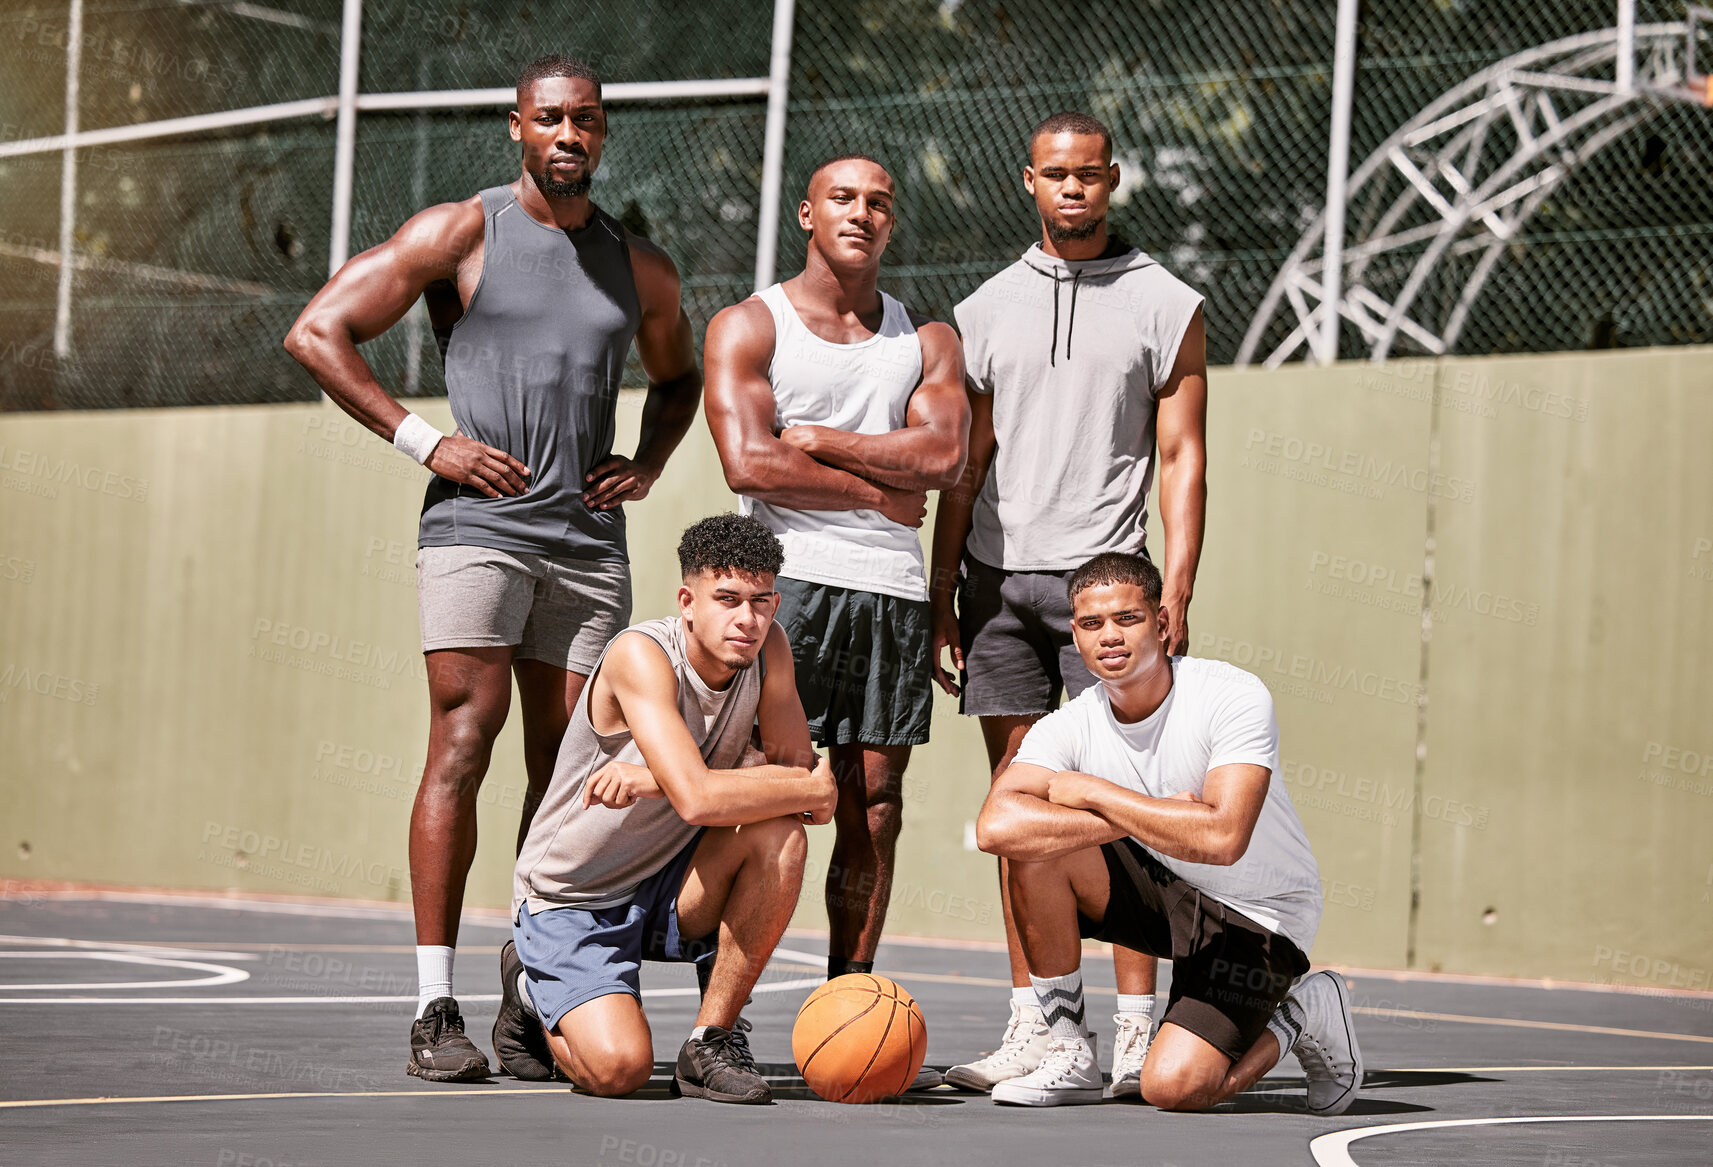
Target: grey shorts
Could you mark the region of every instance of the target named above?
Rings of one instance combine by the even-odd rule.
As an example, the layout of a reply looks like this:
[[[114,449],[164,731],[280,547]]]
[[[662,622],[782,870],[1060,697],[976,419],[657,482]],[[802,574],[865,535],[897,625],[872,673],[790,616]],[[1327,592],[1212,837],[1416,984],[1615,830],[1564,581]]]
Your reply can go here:
[[[1066,590],[1071,571],[1004,571],[965,554],[958,584],[959,631],[965,663],[961,679],[960,713],[975,716],[1021,716],[1046,714],[1057,708],[1064,689],[1074,697],[1094,683],[1075,646],[1071,632],[1071,609]]]
[[[629,566],[625,561],[573,559],[471,546],[421,546],[417,559],[419,612],[424,653],[449,648],[516,646],[515,657],[532,659],[585,675],[592,671],[607,643],[629,625],[632,602]]]
[[[824,746],[858,743],[891,746],[924,744],[928,739],[932,704],[931,660],[931,622],[928,603],[872,592],[801,581],[780,576],[775,580],[781,599],[777,617],[792,645],[795,681],[814,742]]]

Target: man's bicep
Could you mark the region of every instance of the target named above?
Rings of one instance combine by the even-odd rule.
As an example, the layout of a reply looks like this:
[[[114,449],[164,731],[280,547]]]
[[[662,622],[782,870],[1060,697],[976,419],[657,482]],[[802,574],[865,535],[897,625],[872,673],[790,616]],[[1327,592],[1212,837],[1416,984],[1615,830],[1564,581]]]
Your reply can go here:
[[[417,213],[386,241],[355,256],[337,271],[314,299],[332,308],[358,342],[371,340],[399,321],[430,285],[443,280],[456,281],[459,264],[480,237],[481,212],[462,204],[441,204]]]
[[[1264,804],[1271,778],[1271,770],[1265,766],[1249,763],[1233,763],[1212,768],[1206,776],[1201,797],[1202,801],[1214,807],[1217,815],[1247,832],[1253,829]]]
[[[742,304],[723,309],[710,324],[705,339],[704,357],[706,373],[705,407],[713,437],[723,456],[746,441],[772,436],[776,405],[767,371],[773,345],[770,317],[764,330],[756,313]]]
[[[681,301],[681,281],[676,266],[664,251],[645,240],[626,232],[631,244],[632,267],[642,309],[642,320],[637,333],[636,342],[639,358],[649,379],[654,382],[672,380],[693,370],[695,361],[693,331]]]
[[[616,699],[627,728],[656,781],[669,797],[687,777],[703,767],[701,752],[682,717],[677,705],[677,678],[662,649],[649,638],[637,633],[625,636],[610,649],[602,670]]]

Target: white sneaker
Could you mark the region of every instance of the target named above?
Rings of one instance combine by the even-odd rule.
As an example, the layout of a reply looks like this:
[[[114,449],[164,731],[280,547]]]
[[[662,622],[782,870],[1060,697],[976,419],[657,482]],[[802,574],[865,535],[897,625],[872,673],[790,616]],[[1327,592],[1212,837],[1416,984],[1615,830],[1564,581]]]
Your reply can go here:
[[[987,1092],[1000,1082],[1030,1073],[1038,1067],[1051,1041],[1051,1036],[1039,1005],[1021,1005],[1013,998],[1010,1018],[999,1049],[986,1057],[970,1063],[951,1067],[944,1074],[945,1083],[967,1090]]]
[[[1091,1034],[1087,1041],[1053,1039],[1036,1070],[1026,1075],[1001,1082],[992,1089],[992,1097],[996,1103],[1032,1106],[1048,1106],[1095,1103],[1102,1100],[1103,1083],[1094,1048],[1095,1038]]]
[[[1343,1114],[1359,1094],[1363,1080],[1363,1062],[1356,1036],[1347,984],[1337,973],[1325,969],[1302,979],[1279,1007],[1287,1023],[1301,1032],[1292,1049],[1306,1076],[1307,1104],[1310,1114],[1329,1116]]]
[[[1115,1027],[1114,1052],[1111,1074],[1111,1093],[1114,1098],[1129,1097],[1141,1097],[1140,1078],[1153,1031],[1152,1018],[1146,1015],[1121,1013],[1114,1016]]]

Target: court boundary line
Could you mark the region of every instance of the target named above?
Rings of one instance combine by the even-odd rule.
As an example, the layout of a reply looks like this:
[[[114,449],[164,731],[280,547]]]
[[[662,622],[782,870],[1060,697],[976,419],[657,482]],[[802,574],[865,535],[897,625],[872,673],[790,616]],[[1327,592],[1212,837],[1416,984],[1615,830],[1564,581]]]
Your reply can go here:
[[[1713,1121],[1713,1115],[1606,1115],[1600,1116],[1559,1115],[1555,1116],[1515,1116],[1431,1121],[1359,1127],[1321,1135],[1311,1140],[1309,1149],[1318,1167],[1360,1167],[1348,1150],[1351,1144],[1360,1140],[1385,1135],[1427,1130],[1535,1123],[1654,1121]]]
[[[412,919],[411,906],[390,901],[346,900],[240,890],[137,888],[72,882],[0,879],[0,902],[37,898],[59,901],[132,902],[171,906],[201,906],[282,914],[360,919],[387,918]],[[1314,967],[1332,969],[1350,978],[1372,977],[1401,982],[1461,984],[1713,1000],[1713,990],[1707,990],[1541,977],[1532,978],[1403,969],[1384,969],[1340,963],[1326,963]],[[1002,941],[967,938],[942,938],[896,935],[883,937],[882,943],[910,947],[991,952],[1006,951]],[[461,920],[478,926],[510,928],[510,915],[500,908],[465,908]],[[825,940],[829,934],[824,929],[787,928],[786,937]],[[1083,946],[1083,956],[1110,957],[1110,946],[1091,944]]]

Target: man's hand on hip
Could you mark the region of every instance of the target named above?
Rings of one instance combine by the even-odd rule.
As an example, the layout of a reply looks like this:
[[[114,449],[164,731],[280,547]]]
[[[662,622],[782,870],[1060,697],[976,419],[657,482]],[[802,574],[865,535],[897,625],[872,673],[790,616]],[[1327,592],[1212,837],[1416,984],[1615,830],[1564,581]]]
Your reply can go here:
[[[423,464],[435,474],[445,479],[474,487],[490,498],[520,495],[528,490],[529,469],[506,452],[466,437],[460,432],[441,438]]]

